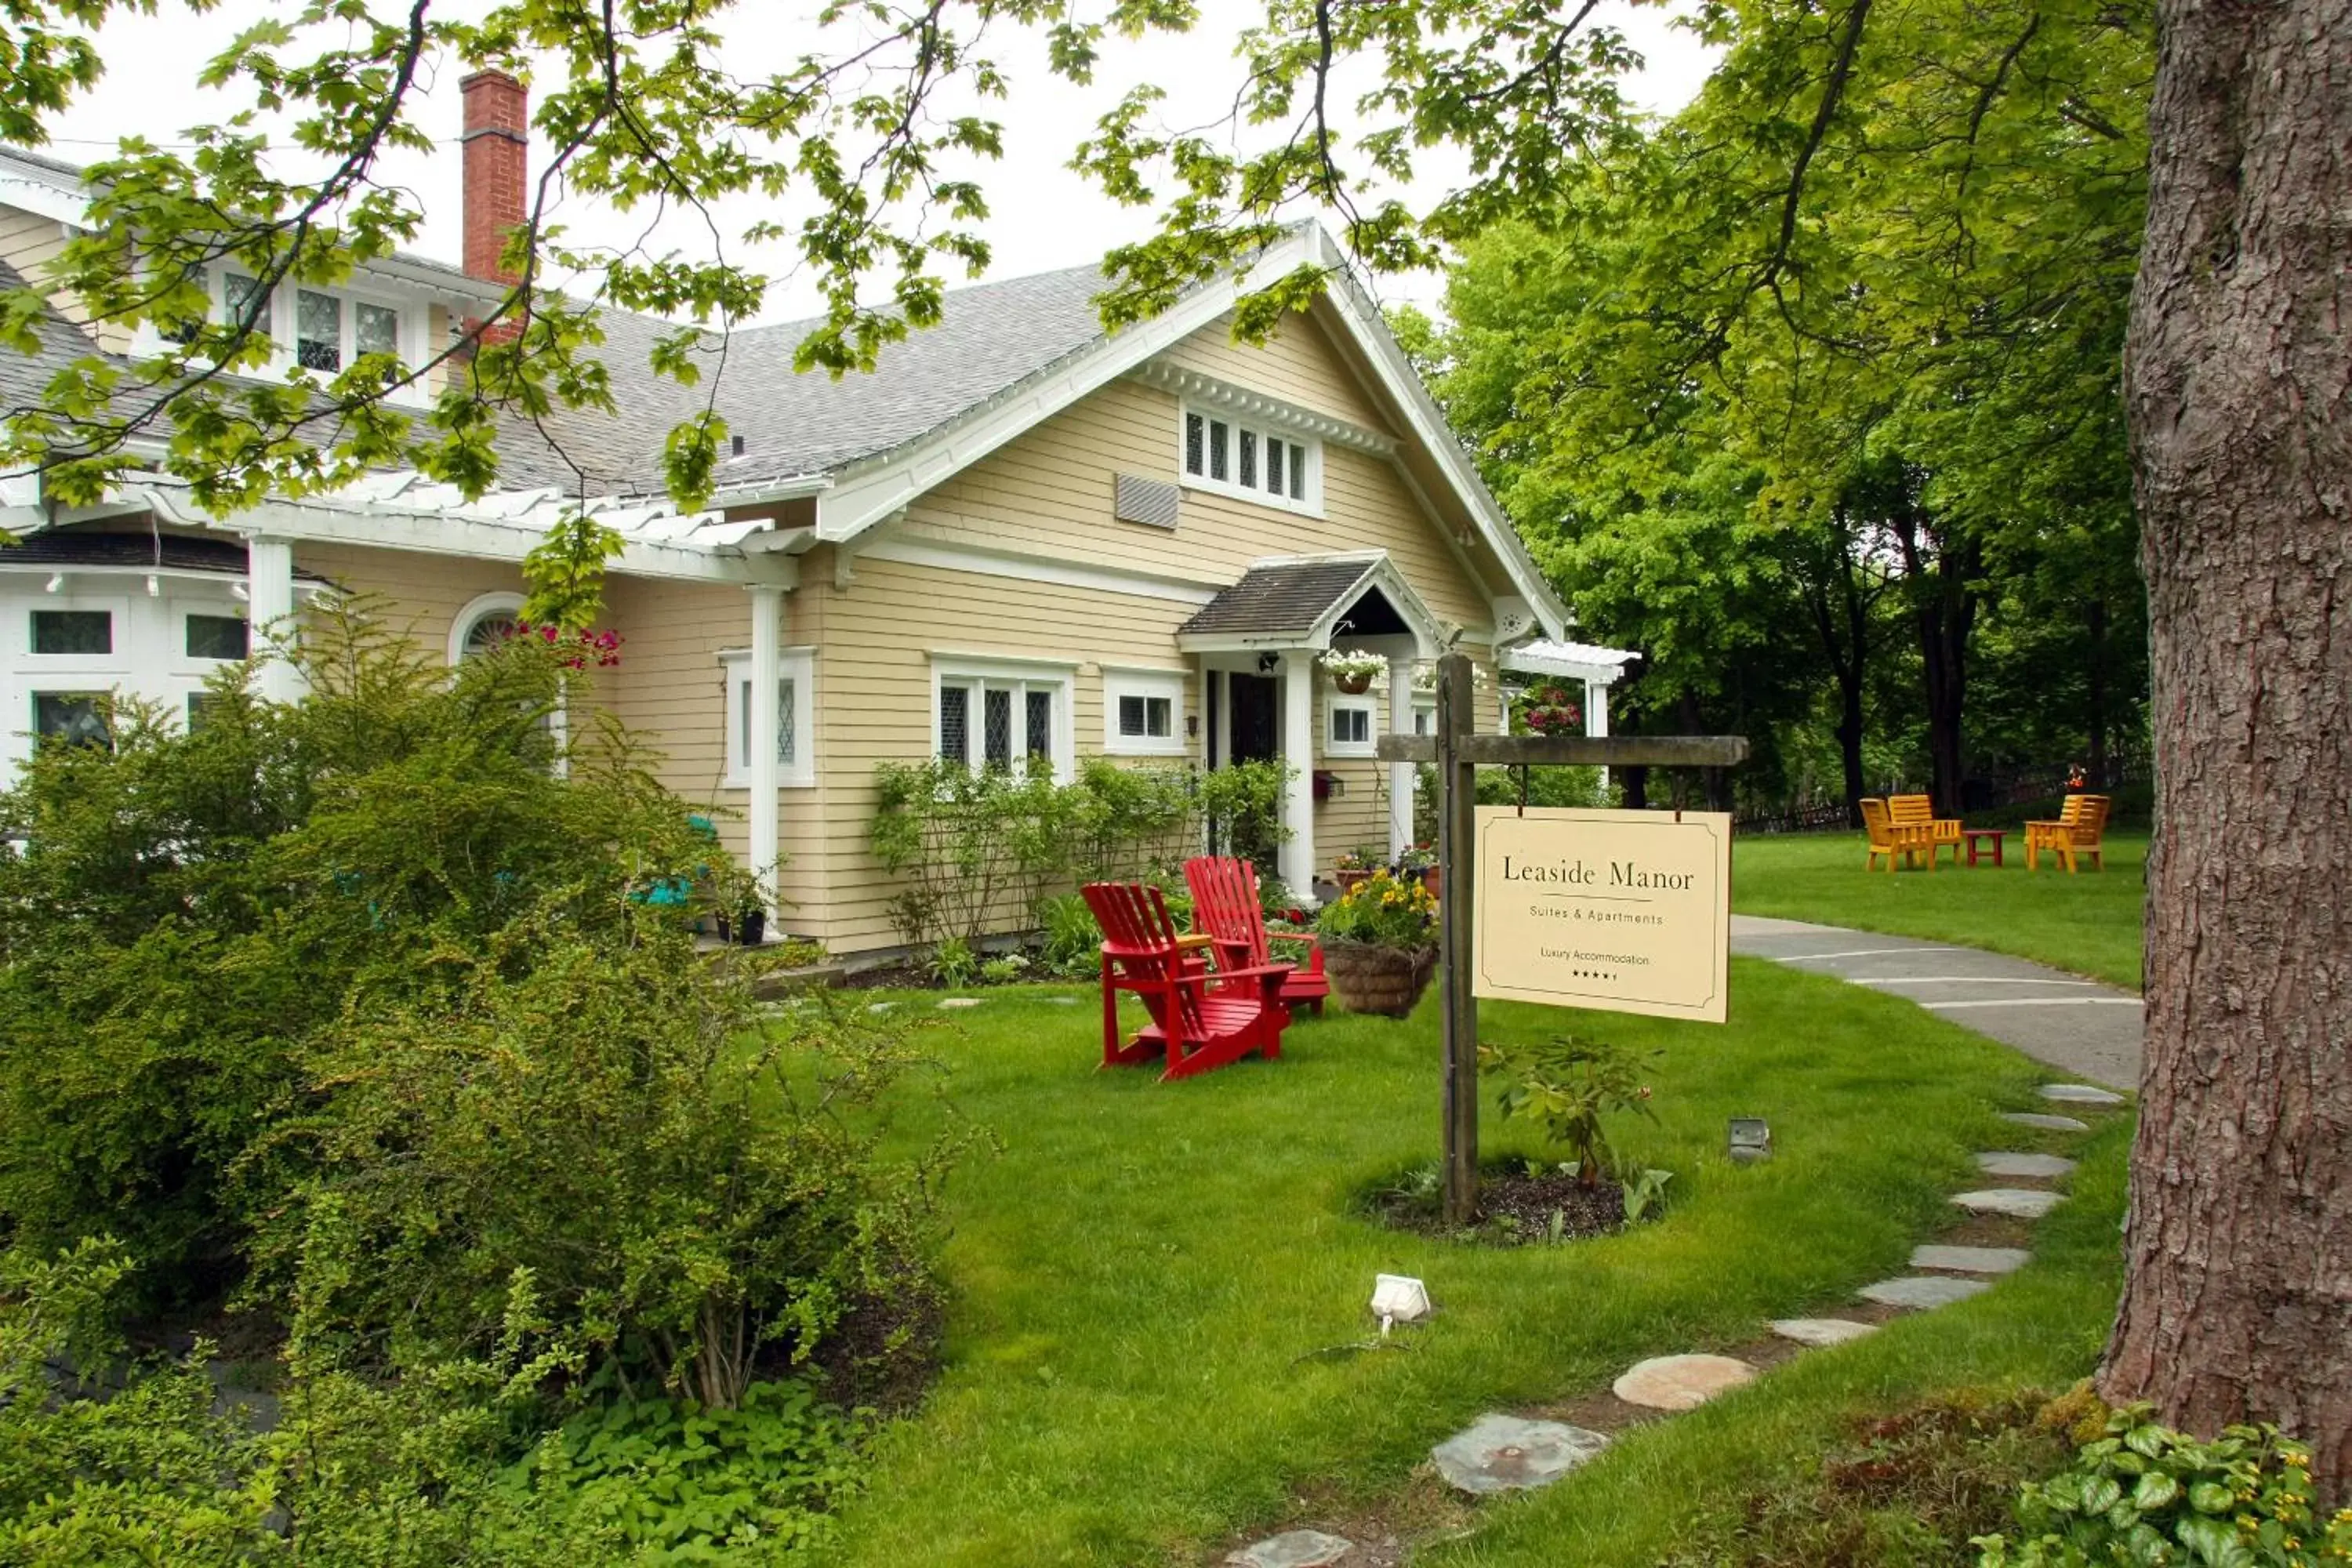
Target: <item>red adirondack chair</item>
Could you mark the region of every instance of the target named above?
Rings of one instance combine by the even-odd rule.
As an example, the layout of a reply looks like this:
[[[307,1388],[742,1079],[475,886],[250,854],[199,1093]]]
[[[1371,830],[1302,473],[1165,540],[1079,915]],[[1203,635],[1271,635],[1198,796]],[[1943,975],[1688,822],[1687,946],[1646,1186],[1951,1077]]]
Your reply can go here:
[[[1273,943],[1293,944],[1300,952],[1282,988],[1279,997],[1288,1006],[1307,1005],[1318,1016],[1331,988],[1319,943],[1310,933],[1270,933],[1265,926],[1255,866],[1240,858],[1202,857],[1186,861],[1183,873],[1193,900],[1193,922],[1196,930],[1213,938],[1222,970],[1262,966],[1276,962]]]
[[[1279,998],[1288,964],[1214,969],[1194,956],[1202,942],[1177,932],[1158,889],[1144,885],[1099,883],[1084,886],[1081,892],[1106,936],[1101,951],[1105,1065],[1131,1065],[1164,1054],[1162,1082],[1202,1072],[1257,1051],[1269,1060],[1276,1058],[1287,1012]],[[1120,1044],[1117,994],[1124,989],[1139,995],[1151,1020],[1125,1045]]]

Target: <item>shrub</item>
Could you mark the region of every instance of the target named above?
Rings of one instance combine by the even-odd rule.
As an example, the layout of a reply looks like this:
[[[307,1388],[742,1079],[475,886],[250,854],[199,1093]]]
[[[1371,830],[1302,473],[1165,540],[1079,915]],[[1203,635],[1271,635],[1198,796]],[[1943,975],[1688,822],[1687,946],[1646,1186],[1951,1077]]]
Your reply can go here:
[[[1480,1068],[1505,1080],[1497,1100],[1505,1116],[1538,1121],[1549,1142],[1564,1151],[1583,1186],[1594,1186],[1618,1164],[1601,1118],[1608,1113],[1633,1111],[1655,1121],[1648,1086],[1642,1081],[1655,1062],[1657,1052],[1638,1052],[1608,1042],[1561,1035],[1533,1045],[1500,1047],[1480,1043]]]
[[[1280,847],[1290,836],[1281,818],[1286,788],[1297,769],[1278,759],[1231,764],[1204,773],[1200,782],[1199,799],[1211,852],[1250,859],[1264,872],[1270,872]]]
[[[893,903],[894,916],[906,941],[919,945],[951,936],[973,942],[1033,905],[1038,892],[1067,864],[1067,800],[1044,767],[973,769],[936,759],[920,763],[882,763],[877,770],[877,803],[868,837],[874,854],[884,869],[908,879],[908,886]]]
[[[1400,881],[1384,869],[1351,885],[1339,898],[1325,905],[1316,917],[1316,929],[1328,939],[1417,951],[1435,942],[1436,901],[1419,879]]]
[[[1100,928],[1080,895],[1070,893],[1051,895],[1040,900],[1035,912],[1044,935],[1039,961],[1049,973],[1066,977],[1094,978],[1099,972]]]
[[[537,931],[614,947],[631,942],[646,914],[625,895],[664,875],[689,880],[714,858],[683,805],[656,787],[624,734],[579,723],[560,772],[547,716],[571,676],[559,652],[525,638],[448,670],[347,605],[313,619],[299,655],[312,695],[296,706],[257,700],[238,670],[215,678],[203,727],[190,734],[137,702],[119,703],[112,749],[42,746],[0,802],[0,1220],[28,1244],[51,1248],[106,1229],[147,1267],[140,1277],[204,1296],[234,1273],[246,1215],[271,1205],[289,1174],[245,1158],[249,1142],[278,1117],[305,1110],[304,1042],[350,1012],[442,994],[452,982],[446,956],[497,951],[510,972],[531,965]],[[529,929],[513,923],[534,907],[544,917]]]
[[[2136,1405],[2109,1413],[2097,1436],[2079,1447],[2073,1466],[2049,1479],[2022,1486],[2016,1511],[2025,1537],[2014,1545],[1999,1533],[1978,1538],[1979,1568],[2090,1568],[2094,1564],[2202,1564],[2209,1568],[2317,1568],[2352,1557],[2352,1508],[2324,1519],[2317,1511],[2307,1448],[2268,1426],[2232,1426],[2210,1443],[2165,1427],[2150,1419],[2150,1406]]]
[[[1063,801],[1066,857],[1066,874],[1076,881],[1134,881],[1165,877],[1199,847],[1200,821],[1195,773],[1184,766],[1125,766],[1098,757],[1084,763]]]

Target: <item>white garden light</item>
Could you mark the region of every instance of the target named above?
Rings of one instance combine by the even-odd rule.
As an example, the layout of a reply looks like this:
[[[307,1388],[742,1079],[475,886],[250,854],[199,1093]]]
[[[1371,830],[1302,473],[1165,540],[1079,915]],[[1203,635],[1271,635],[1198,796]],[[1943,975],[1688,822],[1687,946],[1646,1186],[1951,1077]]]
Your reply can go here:
[[[1433,1308],[1423,1281],[1415,1278],[1381,1274],[1376,1276],[1375,1289],[1369,1308],[1381,1321],[1381,1331],[1384,1337],[1395,1322],[1416,1322],[1429,1316]]]

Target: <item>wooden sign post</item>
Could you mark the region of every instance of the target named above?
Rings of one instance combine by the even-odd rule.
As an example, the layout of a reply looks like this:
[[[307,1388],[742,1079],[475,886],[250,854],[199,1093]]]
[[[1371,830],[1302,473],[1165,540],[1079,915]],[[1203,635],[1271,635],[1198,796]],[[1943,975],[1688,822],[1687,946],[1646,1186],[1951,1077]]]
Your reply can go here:
[[[1734,765],[1745,760],[1748,745],[1744,736],[1596,737],[1512,736],[1477,733],[1471,660],[1457,652],[1438,659],[1433,735],[1389,734],[1380,737],[1376,752],[1382,762],[1435,764],[1439,838],[1444,1090],[1444,1214],[1448,1224],[1465,1225],[1475,1218],[1477,1185],[1477,1026],[1474,966],[1476,885],[1476,767],[1482,764],[1520,766]]]

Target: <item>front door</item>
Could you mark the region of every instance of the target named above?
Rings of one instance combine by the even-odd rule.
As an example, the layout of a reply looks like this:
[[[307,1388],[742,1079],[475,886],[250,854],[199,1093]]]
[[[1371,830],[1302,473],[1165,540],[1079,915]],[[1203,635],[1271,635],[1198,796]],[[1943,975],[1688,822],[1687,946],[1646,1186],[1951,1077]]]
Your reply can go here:
[[[1234,673],[1228,677],[1231,710],[1231,761],[1240,763],[1272,760],[1277,753],[1276,681],[1270,677]]]

